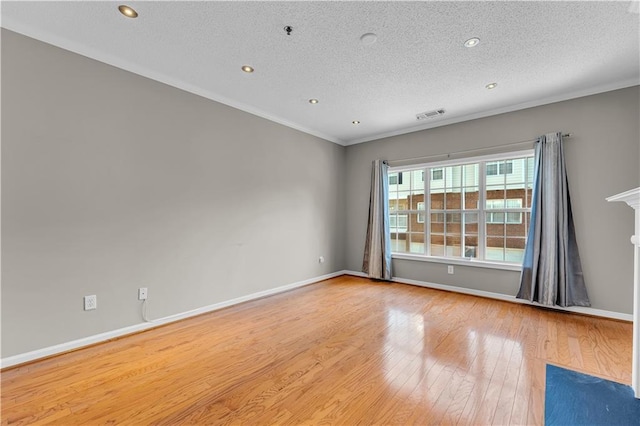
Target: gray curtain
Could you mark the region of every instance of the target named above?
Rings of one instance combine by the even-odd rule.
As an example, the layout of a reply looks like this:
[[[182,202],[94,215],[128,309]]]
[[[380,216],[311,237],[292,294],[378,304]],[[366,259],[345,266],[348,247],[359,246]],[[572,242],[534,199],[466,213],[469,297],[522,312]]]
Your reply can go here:
[[[537,139],[535,147],[535,167],[532,199],[531,222],[524,256],[519,291],[516,297],[545,305],[574,306],[590,306],[589,300],[584,282],[582,268],[575,235],[563,150],[562,133],[551,133]]]
[[[389,216],[388,191],[388,165],[384,162],[380,160],[373,161],[368,225],[363,264],[363,271],[371,278],[385,280],[391,280],[391,250]]]

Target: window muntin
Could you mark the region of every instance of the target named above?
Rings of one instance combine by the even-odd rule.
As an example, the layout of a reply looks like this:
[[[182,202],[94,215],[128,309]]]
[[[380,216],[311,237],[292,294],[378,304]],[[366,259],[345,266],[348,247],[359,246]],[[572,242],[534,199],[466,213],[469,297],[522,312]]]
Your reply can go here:
[[[405,167],[398,171],[391,169],[391,174],[402,175],[403,185],[390,185],[389,197],[397,212],[406,215],[406,227],[391,227],[392,253],[404,253],[451,258],[473,258],[481,261],[518,263],[522,261],[529,223],[533,169],[533,151],[516,153],[511,157],[473,159],[461,160],[458,164],[450,162],[445,165],[425,165],[411,169]],[[495,174],[487,173],[493,170],[495,164]]]

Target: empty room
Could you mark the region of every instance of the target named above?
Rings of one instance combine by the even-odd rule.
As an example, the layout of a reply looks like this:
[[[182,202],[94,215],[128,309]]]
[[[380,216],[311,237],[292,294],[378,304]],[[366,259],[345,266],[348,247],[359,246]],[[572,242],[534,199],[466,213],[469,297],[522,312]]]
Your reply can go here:
[[[626,1],[427,1],[421,2],[347,1],[1,1],[1,97],[1,421],[3,425],[196,424],[323,424],[640,425],[640,2]]]

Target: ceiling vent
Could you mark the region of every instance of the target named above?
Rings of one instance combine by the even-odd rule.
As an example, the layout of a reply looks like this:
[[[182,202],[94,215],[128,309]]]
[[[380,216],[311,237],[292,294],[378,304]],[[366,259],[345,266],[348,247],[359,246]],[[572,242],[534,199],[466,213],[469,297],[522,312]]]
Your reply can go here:
[[[446,112],[445,111],[444,109],[440,109],[436,110],[420,113],[416,115],[416,119],[418,120],[431,119],[442,115]]]

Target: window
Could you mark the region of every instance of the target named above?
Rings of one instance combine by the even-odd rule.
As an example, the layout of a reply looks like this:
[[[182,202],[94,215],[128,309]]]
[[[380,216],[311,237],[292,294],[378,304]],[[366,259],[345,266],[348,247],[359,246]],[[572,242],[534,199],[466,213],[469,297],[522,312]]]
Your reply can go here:
[[[488,163],[486,165],[486,176],[492,176],[509,174],[513,174],[513,163],[510,161],[500,162],[500,163],[496,162]]]
[[[417,205],[418,212],[417,221],[419,223],[424,223],[425,218],[425,214],[424,212],[425,208],[424,206],[424,202],[418,202]]]
[[[495,224],[505,223],[505,216],[508,224],[518,224],[522,223],[522,213],[505,211],[505,209],[522,209],[522,199],[486,199],[486,205],[487,209],[486,216],[486,222],[489,223],[497,223]],[[494,211],[498,209],[502,209],[502,211]]]
[[[472,258],[480,261],[510,263],[522,263],[530,219],[533,172],[533,151],[529,150],[515,153],[442,162],[410,167],[390,168],[390,175],[403,176],[403,185],[389,185],[389,202],[391,207],[391,230],[392,250],[393,254],[408,254],[430,258]]]
[[[402,173],[398,174],[391,174],[390,172],[389,177],[389,185],[402,185]]]
[[[396,215],[392,214],[389,219],[391,231],[392,233],[397,232],[406,232],[407,228],[407,223],[408,215]]]

